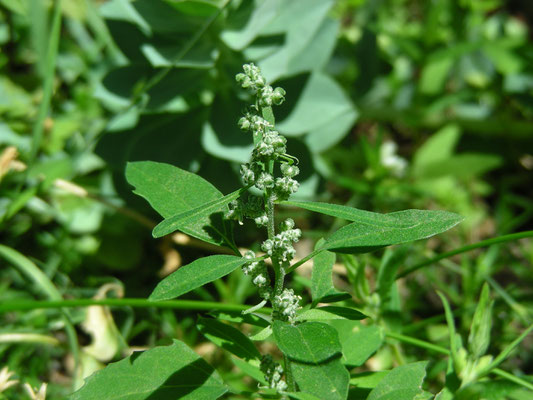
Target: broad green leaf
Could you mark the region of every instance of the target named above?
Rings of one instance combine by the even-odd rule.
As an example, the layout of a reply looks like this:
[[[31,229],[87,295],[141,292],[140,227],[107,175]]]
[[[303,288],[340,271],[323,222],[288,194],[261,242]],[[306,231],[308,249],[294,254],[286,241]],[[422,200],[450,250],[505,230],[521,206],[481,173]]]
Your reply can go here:
[[[359,114],[355,107],[347,107],[344,111],[340,112],[333,120],[328,121],[324,124],[316,127],[307,134],[304,138],[305,143],[309,146],[311,152],[316,153],[320,153],[339,143],[350,131],[357,119]]]
[[[216,345],[245,360],[260,359],[261,355],[253,343],[245,335],[235,328],[227,324],[214,319],[206,318],[198,318],[197,327],[204,336]]]
[[[299,67],[297,59],[302,57],[302,62],[310,59],[308,53],[314,53],[317,64],[307,65],[308,70],[318,69],[323,56],[317,53],[312,42],[319,40],[324,47],[320,48],[320,53],[324,51],[326,58],[331,51],[327,46],[328,42],[320,39],[323,34],[319,33],[323,22],[326,18],[329,10],[335,3],[331,0],[308,0],[304,1],[282,1],[280,10],[276,18],[261,31],[260,36],[271,37],[277,35],[284,35],[282,45],[276,48],[275,52],[269,54],[257,63],[269,82],[275,81],[281,77],[291,75],[293,62]]]
[[[139,195],[146,199],[155,210],[165,218],[167,218],[195,208],[200,204],[219,199],[224,196],[213,185],[204,179],[197,175],[168,164],[148,161],[128,162],[126,169],[126,177],[129,183],[135,187],[134,193]]]
[[[317,322],[305,322],[297,325],[293,325],[280,321],[274,321],[273,330],[276,341],[279,347],[285,355],[291,359],[298,361],[317,364],[326,361],[341,352],[341,347],[337,333],[334,328],[326,324]]]
[[[311,394],[321,399],[336,400],[346,400],[348,393],[348,389],[350,376],[348,371],[343,365],[339,359],[335,359],[328,362],[320,364],[306,364],[295,362],[291,362],[292,371],[294,378],[302,392]]]
[[[150,296],[149,300],[156,301],[172,299],[180,296],[207,283],[211,282],[228,274],[237,268],[250,261],[243,257],[239,257],[230,255],[214,255],[198,259],[189,264],[182,267],[161,281],[156,287]]]
[[[427,361],[421,361],[396,367],[387,374],[370,393],[367,400],[413,400],[424,392],[421,388],[426,372]]]
[[[231,240],[227,237],[227,232],[223,232],[223,220],[219,224],[214,220],[224,217],[222,215],[226,208],[227,204],[236,199],[249,188],[241,188],[221,198],[200,205],[195,208],[165,219],[156,226],[153,231],[153,236],[157,238],[173,232],[177,230],[180,230],[186,233],[193,232],[195,237],[212,243],[218,234],[228,242]],[[210,222],[206,224],[206,218]]]
[[[318,202],[286,201],[281,204],[299,207],[312,211],[356,222],[343,227],[327,238],[323,249],[340,252],[357,253],[368,252],[383,247],[395,244],[399,244],[427,238],[447,230],[460,223],[464,219],[457,214],[444,211],[422,210],[407,210],[385,214],[374,213],[345,206]]]
[[[118,362],[110,364],[104,369],[90,376],[83,387],[68,398],[72,400],[144,400],[150,398],[161,400],[182,399],[207,400],[216,399],[225,393],[227,389],[218,373],[201,358],[183,343],[176,340],[169,346],[163,346],[142,352],[138,352]]]
[[[214,186],[199,176],[168,164],[146,161],[128,163],[126,169],[126,180],[135,187],[134,192],[147,200],[154,209],[165,218],[164,222],[175,216],[194,215],[190,219],[181,222],[179,226],[182,231],[202,240],[215,244],[221,244],[225,242],[231,242],[226,231],[226,224],[220,219],[212,222],[210,214],[223,211],[226,199]],[[206,213],[198,212],[198,205],[213,204],[220,200],[223,204],[217,207],[211,208]],[[184,213],[196,210],[196,212],[189,214]],[[161,227],[158,232],[165,230]],[[166,222],[164,226],[170,223]]]
[[[331,58],[331,55],[335,47],[340,27],[340,21],[330,18],[325,18],[315,32],[313,37],[309,40],[307,44],[299,53],[294,55],[288,62],[287,75],[293,75],[308,71],[322,71]]]
[[[343,293],[336,290],[333,285],[332,278],[332,269],[336,259],[336,255],[332,252],[324,251],[315,256],[313,259],[313,264],[311,284],[311,289],[313,304],[316,304],[320,302],[327,303],[339,301],[352,297],[347,293]],[[318,242],[316,247],[320,247],[324,241],[322,240]]]
[[[249,1],[241,3],[240,7],[235,14],[230,14],[228,17],[226,30],[222,32],[220,36],[227,46],[235,50],[242,50],[250,44],[257,36],[262,29],[277,15],[281,0],[261,0],[257,1]],[[250,15],[244,22],[242,16],[248,14]]]
[[[214,156],[225,160],[242,163],[247,162],[253,149],[253,142],[252,135],[242,132],[238,127],[236,122],[242,115],[242,102],[235,96],[230,97],[228,96],[218,95],[214,100],[210,108],[211,113],[202,130],[201,142],[205,151]]]
[[[355,309],[347,307],[333,306],[324,306],[326,307],[312,308],[307,310],[303,312],[297,316],[297,320],[301,321],[310,320],[327,320],[338,319],[359,320],[367,318],[367,316],[359,311]]]
[[[374,325],[370,326],[364,325],[358,321],[342,320],[333,320],[328,322],[329,325],[336,329],[341,344],[343,357],[341,361],[350,366],[360,366],[373,354],[380,348],[383,342],[383,335],[380,328]]]
[[[353,109],[353,106],[339,85],[330,77],[322,73],[313,73],[307,81],[302,92],[288,117],[277,123],[277,127],[280,132],[288,136],[299,136],[314,130],[318,127],[322,126],[326,127],[328,123],[333,123],[338,118]],[[326,128],[323,132],[327,132]]]

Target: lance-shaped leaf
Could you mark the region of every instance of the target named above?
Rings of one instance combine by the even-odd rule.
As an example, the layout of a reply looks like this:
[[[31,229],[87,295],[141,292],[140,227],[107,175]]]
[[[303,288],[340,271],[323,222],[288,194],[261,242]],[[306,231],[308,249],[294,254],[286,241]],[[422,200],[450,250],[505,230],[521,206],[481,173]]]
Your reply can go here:
[[[261,355],[251,340],[234,327],[214,319],[206,318],[199,318],[197,325],[197,327],[204,336],[216,345],[245,360],[259,360]]]
[[[273,328],[275,338],[278,345],[282,352],[291,359],[303,362],[317,364],[325,361],[340,353],[342,349],[335,329],[326,324],[318,322],[307,322],[296,325],[292,325],[281,321],[274,321]]]
[[[144,400],[150,398],[164,400],[176,399],[191,400],[209,400],[218,398],[228,390],[218,373],[208,364],[182,342],[175,340],[172,345],[159,347],[143,352],[138,352],[97,372],[87,379],[84,386],[79,390],[70,396],[70,400]]]
[[[223,194],[210,183],[201,177],[197,175],[168,164],[148,161],[128,163],[126,170],[126,180],[135,187],[134,192],[147,200],[154,209],[164,218],[170,218],[195,209],[202,205],[220,200],[224,198]],[[177,228],[190,235],[204,241],[219,245],[226,243],[231,245],[232,243],[229,224],[220,217],[226,210],[224,201],[218,210],[212,210],[208,213],[195,213],[195,218],[183,223]]]
[[[312,308],[304,311],[299,314],[296,319],[299,321],[307,321],[305,320],[314,321],[339,319],[346,320],[361,320],[369,317],[355,309],[350,307],[330,306],[324,306],[326,307]]]
[[[338,230],[326,239],[323,249],[339,252],[354,253],[362,253],[372,251],[379,248],[395,244],[399,244],[427,238],[447,230],[460,223],[464,219],[457,214],[444,211],[422,210],[407,210],[385,214],[375,213],[344,206],[325,203],[311,202],[288,201],[283,204],[295,206],[328,215],[349,220],[354,222]]]
[[[211,239],[213,235],[210,231],[215,230],[215,232],[224,237],[225,235],[216,224],[212,222],[213,216],[221,219],[228,203],[238,198],[248,188],[242,188],[223,197],[200,205],[195,208],[165,219],[154,228],[153,235],[156,238],[160,237],[178,230],[188,233],[190,231],[199,234],[203,240],[210,241],[203,237],[207,234],[207,239]],[[210,222],[206,224],[206,219]],[[204,232],[203,236],[200,232]]]
[[[318,302],[329,303],[335,302],[347,299],[352,297],[347,293],[338,291],[334,288],[332,280],[332,271],[336,258],[335,253],[324,251],[315,256],[313,259],[314,264],[312,272],[311,289],[313,304],[317,304]],[[323,246],[323,240],[321,240],[317,243],[317,247]]]
[[[237,268],[250,261],[248,259],[230,255],[213,255],[196,260],[193,262],[180,268],[160,282],[150,296],[148,300],[158,301],[172,299],[180,296],[207,283],[211,282],[228,274]]]

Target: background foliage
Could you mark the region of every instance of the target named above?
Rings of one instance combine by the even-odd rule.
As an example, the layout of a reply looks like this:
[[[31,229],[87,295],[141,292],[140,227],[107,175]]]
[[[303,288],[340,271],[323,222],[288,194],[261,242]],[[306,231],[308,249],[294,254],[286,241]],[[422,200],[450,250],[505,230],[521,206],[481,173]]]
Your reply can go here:
[[[204,177],[225,195],[239,188],[238,164],[247,161],[252,145],[235,124],[246,103],[233,81],[244,62],[255,61],[270,81],[287,89],[287,101],[276,113],[278,130],[288,138],[288,149],[299,158],[302,186],[296,199],[326,201],[384,213],[410,208],[449,210],[465,216],[465,221],[452,231],[433,239],[360,256],[338,256],[334,268],[335,293],[312,285],[309,268],[300,268],[291,285],[306,295],[349,293],[351,302],[373,319],[374,324],[356,326],[367,333],[367,353],[344,354],[355,373],[388,370],[400,364],[423,377],[421,360],[429,360],[424,388],[435,393],[443,386],[447,358],[426,348],[383,337],[375,328],[448,347],[448,330],[436,288],[447,296],[455,313],[456,328],[466,339],[484,281],[489,283],[495,302],[490,354],[498,354],[532,323],[532,240],[518,240],[459,255],[423,267],[395,283],[391,277],[436,255],[480,240],[531,229],[533,214],[533,59],[531,6],[520,1],[314,0],[215,1],[130,0],[0,0],[0,211],[2,258],[0,302],[92,298],[147,298],[161,277],[201,256],[217,254],[222,250],[180,234],[154,240],[149,233],[160,218],[125,180],[126,162],[150,160],[169,163]],[[83,383],[82,379],[109,362],[119,360],[137,348],[148,348],[180,339],[209,361],[227,384],[239,391],[256,387],[241,360],[222,353],[205,340],[208,321],[197,330],[197,311],[137,307],[132,303],[125,306],[13,311],[1,313],[0,362],[33,387],[49,381],[48,398],[61,398]],[[185,299],[241,304],[258,302],[251,283],[238,270],[223,280],[184,295]],[[341,226],[342,220],[284,208],[306,231],[300,250],[312,250],[316,239]],[[515,384],[490,381],[472,386],[470,398],[528,398],[531,392]],[[531,382],[531,339],[526,339],[500,367]],[[263,238],[247,223],[235,236],[238,246],[249,247]],[[377,383],[370,380],[355,382],[349,398],[364,398]],[[5,390],[6,398],[21,398],[22,386]],[[338,321],[338,331],[353,329],[354,321]],[[258,333],[253,324],[247,324],[247,334]],[[22,259],[6,251],[6,247],[26,256]]]

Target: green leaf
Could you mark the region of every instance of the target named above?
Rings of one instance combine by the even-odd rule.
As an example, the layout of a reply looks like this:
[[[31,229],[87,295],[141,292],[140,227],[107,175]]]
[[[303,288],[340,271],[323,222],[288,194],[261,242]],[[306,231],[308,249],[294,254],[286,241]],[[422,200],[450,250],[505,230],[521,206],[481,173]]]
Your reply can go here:
[[[343,365],[339,359],[335,359],[326,363],[318,364],[304,364],[296,362],[291,363],[293,376],[299,387],[301,392],[308,393],[313,395],[321,399],[336,400],[346,400],[348,393],[348,389],[350,376],[348,371]]]
[[[264,0],[260,1],[250,1],[241,3],[241,8],[234,15],[230,14],[227,21],[226,30],[222,32],[220,36],[227,46],[234,50],[242,50],[246,47],[256,38],[259,33],[277,14],[281,0]],[[250,16],[243,22],[241,14],[249,14]]]
[[[150,296],[149,300],[156,301],[172,299],[180,296],[207,283],[211,282],[228,274],[237,268],[245,264],[248,260],[244,258],[230,255],[214,255],[199,259],[189,264],[182,267],[161,281],[156,287]]]
[[[268,82],[275,81],[281,77],[291,75],[293,71],[300,70],[303,62],[313,60],[308,55],[314,51],[316,63],[305,63],[308,70],[321,69],[320,64],[323,60],[323,54],[329,61],[330,48],[321,47],[318,54],[312,42],[319,40],[324,47],[329,43],[319,38],[325,34],[319,32],[330,8],[334,5],[334,0],[308,0],[306,1],[282,1],[280,10],[276,18],[262,30],[260,35],[268,38],[278,35],[284,35],[282,46],[276,47],[276,51],[270,53],[258,63]],[[293,67],[294,62],[300,68],[297,69]],[[302,58],[302,62],[298,62],[298,58]]]
[[[393,311],[393,310],[398,311],[394,305],[396,277],[398,269],[404,262],[411,250],[408,245],[406,245],[387,249],[382,259],[379,269],[377,280],[377,292],[380,298],[380,308],[382,312]]]
[[[263,341],[265,340],[272,335],[273,331],[271,326],[267,326],[269,327],[266,327],[254,335],[250,336],[250,339],[254,341]]]
[[[350,384],[359,388],[368,388],[372,389],[376,387],[380,381],[390,373],[390,371],[375,371],[373,372],[364,372],[356,374],[351,376],[350,380]]]
[[[201,358],[183,343],[176,340],[172,345],[159,347],[143,352],[138,352],[118,362],[110,364],[104,369],[97,372],[87,379],[85,385],[79,390],[70,396],[70,400],[142,400],[150,398],[163,400],[168,399],[210,400],[218,398],[228,390],[218,373]]]
[[[205,318],[198,318],[197,327],[204,336],[216,345],[245,360],[260,359],[261,355],[253,343],[245,335],[235,328],[227,324],[221,322],[215,319]]]
[[[496,168],[501,165],[502,160],[499,156],[491,154],[478,154],[474,153],[466,154],[453,155],[447,159],[433,162],[425,166],[416,177],[427,179],[431,179],[446,176],[451,176],[465,180],[471,179],[484,173]]]
[[[238,368],[246,374],[264,385],[268,385],[264,378],[264,374],[258,366],[254,365],[250,362],[247,362],[235,357],[231,357],[231,360],[237,368]]]
[[[223,218],[223,214],[226,209],[227,204],[236,199],[249,188],[242,188],[223,197],[203,204],[195,208],[165,219],[156,226],[153,231],[153,236],[157,238],[173,232],[179,230],[192,235],[205,241],[219,243],[215,239],[217,234],[226,240],[226,242],[230,241],[226,232],[222,231],[221,224],[216,223],[216,219]],[[209,223],[204,222],[209,219]]]
[[[126,169],[126,180],[135,187],[134,193],[146,199],[150,204],[162,217],[167,218],[195,208],[200,204],[222,198],[223,194],[210,183],[198,175],[168,164],[149,161],[141,161],[137,162],[128,162]]]
[[[447,53],[442,56],[437,58],[433,57],[423,68],[419,84],[420,90],[423,94],[430,95],[434,95],[442,91],[444,85],[450,71],[455,61],[453,57]]]
[[[359,321],[341,320],[333,320],[328,322],[329,325],[336,329],[341,344],[344,363],[350,366],[360,366],[373,354],[380,348],[383,342],[383,335],[381,329],[376,325],[369,326],[361,324]]]
[[[327,303],[339,301],[352,297],[347,293],[339,292],[334,288],[332,280],[332,271],[336,258],[335,253],[324,251],[315,256],[313,259],[313,265],[311,283],[311,289],[313,304],[316,304],[320,302]],[[325,242],[322,238],[314,248],[318,248]]]
[[[312,308],[303,312],[297,316],[297,320],[301,321],[308,320],[327,320],[338,319],[359,320],[363,319],[368,318],[365,314],[355,309],[346,307],[334,306],[324,306],[326,307]]]
[[[416,152],[413,161],[413,173],[417,176],[422,175],[425,167],[432,164],[432,163],[445,160],[453,155],[453,152],[460,136],[460,129],[458,125],[452,124],[448,124],[430,136]]]
[[[242,324],[240,323],[245,323],[256,326],[264,328],[269,327],[270,325],[269,321],[257,315],[251,314],[244,314],[239,311],[228,311],[214,310],[208,313],[216,319]]]
[[[321,399],[309,393],[299,392],[295,392],[291,393],[289,392],[287,393],[289,397],[298,400],[319,400]]]
[[[457,214],[444,211],[420,210],[407,210],[385,214],[375,213],[361,210],[346,206],[316,202],[292,201],[286,201],[281,204],[299,207],[312,211],[356,222],[340,229],[327,238],[323,249],[339,252],[357,253],[368,252],[383,247],[395,244],[399,244],[427,238],[447,230],[460,223],[464,219]]]
[[[297,325],[293,325],[280,321],[274,321],[273,328],[275,338],[279,347],[286,356],[293,360],[304,362],[317,364],[326,361],[341,352],[341,347],[337,333],[333,328],[326,324],[317,322],[305,322]]]
[[[394,369],[387,374],[370,393],[367,400],[413,400],[424,391],[421,388],[426,372],[427,361],[422,361],[400,366]]]
[[[322,127],[327,128],[328,123],[333,123],[336,119],[353,110],[353,106],[339,85],[330,77],[321,73],[313,73],[307,82],[293,109],[288,117],[277,123],[277,127],[282,134],[289,136],[299,136],[314,130],[318,127]]]
[[[167,232],[160,235],[172,232],[173,226],[179,226],[180,230],[199,239],[215,244],[232,243],[228,233],[226,224],[219,218],[212,218],[211,213],[224,211],[225,203],[227,199],[210,183],[199,176],[168,164],[146,161],[128,163],[126,169],[126,180],[135,187],[134,192],[147,200],[154,209],[165,218],[163,227],[157,228],[157,232]],[[172,223],[172,216],[191,217],[176,224]],[[208,211],[204,212],[207,208],[208,203],[212,206]]]
[[[242,115],[242,102],[235,96],[229,96],[217,95],[210,108],[211,113],[208,120],[203,126],[201,140],[203,148],[210,154],[218,158],[241,163],[248,162],[251,153],[253,149],[253,140],[251,136],[242,132],[238,127],[236,122]]]
[[[471,354],[475,359],[477,359],[484,355],[490,343],[490,333],[492,325],[492,315],[493,301],[490,300],[490,293],[488,284],[484,283],[478,304],[476,308],[470,329],[470,333],[468,339],[468,347]]]

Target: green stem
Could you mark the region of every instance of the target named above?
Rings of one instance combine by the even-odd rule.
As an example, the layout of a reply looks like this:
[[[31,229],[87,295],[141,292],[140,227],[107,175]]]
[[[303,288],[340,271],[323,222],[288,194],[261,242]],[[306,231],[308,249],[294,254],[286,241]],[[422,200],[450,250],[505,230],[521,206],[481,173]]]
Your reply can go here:
[[[43,97],[38,111],[37,120],[33,128],[33,137],[30,155],[30,164],[34,161],[41,145],[44,127],[44,122],[49,111],[52,95],[55,72],[56,62],[59,44],[61,27],[61,0],[55,0],[50,38],[47,50],[46,59],[46,64],[45,77],[43,85]]]
[[[293,264],[290,268],[288,268],[286,272],[287,274],[292,272],[297,268],[320,253],[325,250],[323,249],[317,249],[312,252],[297,262]]]
[[[401,342],[409,344],[432,351],[434,351],[441,354],[450,355],[450,351],[447,349],[440,346],[436,345],[414,338],[396,333],[392,332],[386,332],[385,335],[386,337],[397,340]],[[512,375],[505,371],[498,368],[494,368],[489,372],[491,373],[513,382],[529,389],[533,391],[533,384],[527,381],[516,376]]]
[[[401,278],[419,269],[432,264],[446,258],[452,257],[452,256],[470,251],[478,248],[487,247],[491,245],[517,240],[522,238],[533,237],[533,231],[525,231],[501,236],[485,240],[472,244],[447,252],[441,254],[428,260],[408,268],[397,275],[397,279]]]
[[[61,293],[57,289],[47,275],[42,272],[34,263],[22,254],[11,248],[0,244],[0,257],[2,257],[15,266],[24,274],[37,285],[46,296],[51,299],[51,302],[56,302],[60,303],[63,301]],[[70,349],[74,359],[75,367],[74,371],[78,371],[80,364],[79,346],[75,329],[67,310],[61,310],[62,318],[64,322]],[[7,303],[2,303],[0,308],[5,305]]]
[[[289,388],[287,388],[289,392],[295,392],[296,390],[296,384],[293,376],[291,362],[289,358],[284,354],[283,356],[284,360],[284,369],[287,386]]]
[[[38,301],[9,301],[0,303],[0,312],[27,311],[27,310],[57,308],[99,306],[124,307],[147,308],[173,309],[207,311],[215,310],[226,311],[233,311],[240,312],[246,310],[250,306],[238,304],[230,304],[206,301],[186,300],[150,301],[146,299],[134,298],[125,298],[121,299],[80,299],[60,300]],[[272,311],[270,308],[263,308],[257,312],[268,314]]]

